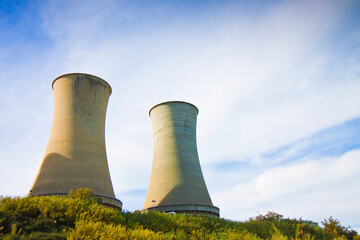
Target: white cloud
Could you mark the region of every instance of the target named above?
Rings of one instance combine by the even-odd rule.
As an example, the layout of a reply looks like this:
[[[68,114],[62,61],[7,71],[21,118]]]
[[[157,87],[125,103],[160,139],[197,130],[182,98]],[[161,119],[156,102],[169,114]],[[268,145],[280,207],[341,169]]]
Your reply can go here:
[[[360,173],[360,150],[354,150],[349,152],[338,158],[309,159],[283,166],[268,169],[254,178],[234,186],[230,186],[224,191],[218,191],[213,197],[222,210],[223,215],[233,219],[244,219],[256,216],[258,212],[263,213],[274,210],[286,216],[297,217],[319,221],[331,216],[337,217],[341,216],[341,220],[344,220],[343,224],[349,224],[356,220],[356,216],[360,213],[360,207],[355,203],[359,200],[360,196],[358,185]]]

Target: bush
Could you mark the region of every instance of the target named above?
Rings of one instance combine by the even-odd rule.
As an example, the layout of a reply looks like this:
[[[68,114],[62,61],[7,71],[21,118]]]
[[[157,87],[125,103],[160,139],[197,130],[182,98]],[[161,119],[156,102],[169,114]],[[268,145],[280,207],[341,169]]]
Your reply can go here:
[[[194,216],[182,214],[170,215],[157,212],[139,213],[124,212],[102,206],[98,198],[93,195],[89,189],[81,189],[75,192],[70,192],[68,197],[47,196],[39,197],[20,198],[0,197],[0,239],[201,239],[205,240],[230,239],[256,240],[263,239],[302,239],[306,240],[315,239],[346,239],[352,236],[355,240],[357,232],[341,226],[338,220],[331,218],[323,222],[324,230],[316,222],[285,218],[281,215],[273,212],[252,218],[244,222],[239,222],[218,218],[200,215]]]

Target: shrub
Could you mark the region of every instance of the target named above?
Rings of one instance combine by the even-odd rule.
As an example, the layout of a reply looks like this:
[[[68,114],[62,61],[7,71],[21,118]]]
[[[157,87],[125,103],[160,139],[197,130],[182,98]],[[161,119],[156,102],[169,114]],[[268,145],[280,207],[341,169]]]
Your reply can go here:
[[[0,239],[124,239],[201,239],[205,240],[230,239],[256,240],[265,239],[321,240],[326,239],[358,239],[355,231],[342,227],[338,220],[331,218],[323,222],[324,228],[320,227],[317,223],[300,219],[288,219],[279,214],[272,212],[252,218],[244,222],[239,222],[218,218],[200,215],[194,216],[182,214],[170,215],[157,212],[139,213],[124,212],[102,206],[98,198],[93,195],[89,189],[81,189],[75,192],[70,192],[68,197],[45,196],[39,197],[20,198],[0,197]]]

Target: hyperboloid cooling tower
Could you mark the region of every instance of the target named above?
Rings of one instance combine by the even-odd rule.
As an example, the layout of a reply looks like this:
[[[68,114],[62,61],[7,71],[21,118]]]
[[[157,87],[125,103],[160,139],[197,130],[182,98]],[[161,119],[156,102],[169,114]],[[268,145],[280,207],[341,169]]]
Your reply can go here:
[[[109,97],[111,93],[111,88],[109,84],[98,77],[86,74],[73,73],[63,75],[55,79],[52,84],[54,95],[54,111],[52,127],[50,137],[42,163],[32,187],[28,196],[43,195],[67,195],[70,190],[75,190],[81,188],[90,188],[96,196],[100,197],[104,204],[119,208],[122,208],[122,202],[116,199],[114,193],[108,167],[105,145],[105,116]]]
[[[193,105],[189,103],[176,101],[160,103],[153,107],[149,113],[152,122],[154,147],[152,171],[143,210],[154,211],[199,214],[203,214],[215,216],[219,216],[219,208],[213,206],[203,176],[198,156],[196,140],[196,124],[198,109]]]

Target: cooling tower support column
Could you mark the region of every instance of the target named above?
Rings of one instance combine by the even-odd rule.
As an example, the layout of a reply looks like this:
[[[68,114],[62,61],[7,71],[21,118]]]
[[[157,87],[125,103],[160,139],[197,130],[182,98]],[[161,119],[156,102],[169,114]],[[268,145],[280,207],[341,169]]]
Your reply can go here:
[[[153,162],[150,181],[143,209],[145,211],[175,212],[178,213],[203,214],[215,216],[219,216],[219,208],[213,206],[203,177],[198,155],[196,141],[196,122],[198,110],[194,105],[184,102],[177,102],[165,102],[157,105],[152,108],[149,113],[152,122],[154,150],[153,157]]]
[[[70,190],[75,190],[81,188],[90,188],[96,196],[100,197],[103,204],[122,209],[122,202],[116,199],[114,193],[108,167],[105,145],[105,116],[109,97],[111,93],[111,88],[109,84],[103,80],[95,76],[84,74],[73,73],[63,75],[55,79],[52,84],[54,95],[54,111],[52,127],[50,137],[42,163],[32,187],[28,196],[55,195],[67,195]]]

